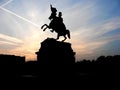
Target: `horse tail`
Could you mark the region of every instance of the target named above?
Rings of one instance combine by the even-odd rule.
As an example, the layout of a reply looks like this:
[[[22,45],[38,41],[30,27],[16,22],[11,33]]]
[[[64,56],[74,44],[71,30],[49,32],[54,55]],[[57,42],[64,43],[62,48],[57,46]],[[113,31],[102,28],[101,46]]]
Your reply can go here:
[[[71,38],[70,33],[70,31],[68,30],[66,30],[66,33],[69,39]]]

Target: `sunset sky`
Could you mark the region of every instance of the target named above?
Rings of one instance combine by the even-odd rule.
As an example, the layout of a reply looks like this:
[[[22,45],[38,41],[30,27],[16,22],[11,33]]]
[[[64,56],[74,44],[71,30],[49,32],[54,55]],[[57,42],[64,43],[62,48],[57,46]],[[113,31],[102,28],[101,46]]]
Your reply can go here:
[[[58,12],[60,11],[63,13],[63,17],[65,25],[66,25],[67,29],[69,29],[71,33],[71,40],[67,39],[66,42],[70,42],[72,45],[73,50],[76,52],[76,60],[89,59],[95,59],[99,56],[104,55],[113,55],[120,54],[120,0],[0,0],[0,54],[12,54],[22,56],[26,56],[27,61],[28,60],[35,60],[36,58],[35,52],[40,48],[40,42],[41,42],[48,37],[52,38],[56,38],[57,33],[51,33],[48,28],[44,33],[41,29],[41,26],[46,23],[49,24],[50,20],[49,22],[48,16],[49,17],[51,13],[50,8],[50,4],[57,8]],[[62,38],[62,36],[60,40],[64,39]]]

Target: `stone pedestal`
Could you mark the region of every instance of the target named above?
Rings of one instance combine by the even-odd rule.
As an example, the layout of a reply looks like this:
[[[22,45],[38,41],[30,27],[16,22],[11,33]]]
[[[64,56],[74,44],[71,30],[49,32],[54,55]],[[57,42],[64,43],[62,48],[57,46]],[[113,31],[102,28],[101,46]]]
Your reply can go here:
[[[38,62],[42,63],[55,64],[71,64],[75,63],[75,51],[74,53],[71,47],[71,44],[69,43],[57,41],[56,40],[51,38],[48,38],[42,42],[41,45],[41,46],[38,52],[36,52],[37,56],[37,58]]]

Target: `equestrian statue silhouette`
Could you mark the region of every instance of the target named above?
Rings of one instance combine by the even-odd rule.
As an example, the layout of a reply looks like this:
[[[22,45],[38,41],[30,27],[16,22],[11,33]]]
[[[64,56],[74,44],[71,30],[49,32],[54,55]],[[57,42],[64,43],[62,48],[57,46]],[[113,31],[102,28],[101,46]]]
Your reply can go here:
[[[67,37],[70,39],[70,31],[66,29],[66,27],[65,24],[63,23],[62,12],[59,12],[58,16],[56,16],[57,15],[57,9],[53,7],[52,7],[52,5],[50,5],[51,11],[52,13],[51,14],[50,17],[49,17],[50,21],[51,21],[49,25],[45,24],[40,28],[43,29],[44,32],[47,28],[52,29],[51,32],[54,32],[54,31],[59,34],[57,34],[57,41],[59,39],[60,36],[64,36],[64,40],[61,41],[65,41],[67,39]],[[47,26],[44,28],[44,26]],[[66,36],[68,36],[66,37]],[[44,28],[44,29],[43,28]]]

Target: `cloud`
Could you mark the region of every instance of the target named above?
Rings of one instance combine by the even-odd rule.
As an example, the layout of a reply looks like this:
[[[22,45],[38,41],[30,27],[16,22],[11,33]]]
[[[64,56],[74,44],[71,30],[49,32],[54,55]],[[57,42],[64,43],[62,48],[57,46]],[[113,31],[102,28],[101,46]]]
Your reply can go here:
[[[107,33],[115,30],[120,28],[120,17],[114,17],[111,19],[105,20],[102,22],[98,24],[96,22],[94,25],[87,27],[81,28],[74,32],[73,31],[74,36],[76,33],[77,36],[82,38],[83,39],[88,39],[86,40],[91,39],[98,39],[102,37],[103,39],[103,35]],[[104,37],[106,37],[105,35]]]
[[[73,38],[74,40],[70,42],[73,42],[74,44],[74,49],[77,53],[77,59],[81,58],[81,59],[85,58],[89,58],[89,60],[92,56],[92,59],[96,57],[100,55],[101,54],[95,52],[97,51],[102,47],[106,45],[111,42],[118,40],[120,40],[120,36],[119,32],[117,35],[111,35],[113,36],[107,35],[103,35],[109,32],[113,31],[117,29],[120,29],[120,17],[113,17],[113,18],[106,20],[99,24],[95,24],[92,26],[84,28],[76,30],[77,31],[72,32],[73,34]],[[118,47],[113,47],[116,48]],[[108,49],[103,49],[106,50]],[[97,54],[99,55],[96,55]],[[93,56],[94,54],[94,57]]]
[[[15,45],[16,47],[17,44],[12,42],[4,41],[0,41],[0,46],[5,45],[3,46],[8,45],[6,46],[11,45]]]
[[[6,35],[0,33],[0,38],[3,39],[7,40],[14,43],[23,43],[23,41],[14,37],[13,37]]]
[[[64,14],[63,15],[65,19],[64,20],[66,24],[70,29],[74,31],[81,27],[85,27],[83,26],[87,27],[85,26],[89,24],[87,23],[91,22],[89,21],[94,18],[96,14],[95,15],[96,10],[96,6],[97,7],[95,3],[91,2],[87,3],[86,3],[83,5],[79,3],[78,3],[74,5],[70,7],[72,8],[69,8],[65,10],[64,9]]]

